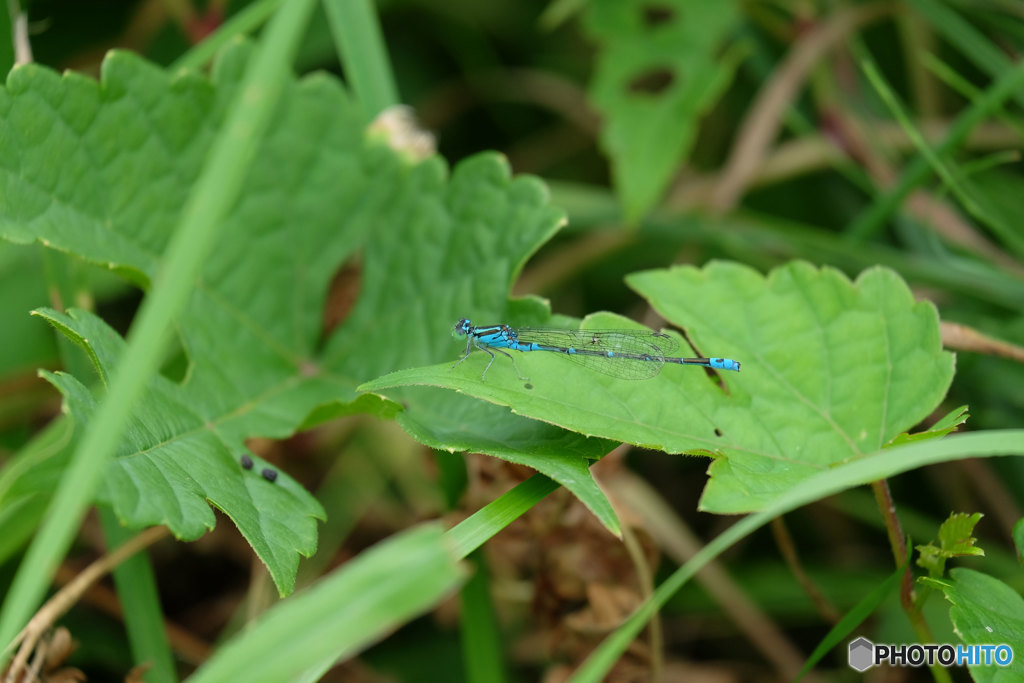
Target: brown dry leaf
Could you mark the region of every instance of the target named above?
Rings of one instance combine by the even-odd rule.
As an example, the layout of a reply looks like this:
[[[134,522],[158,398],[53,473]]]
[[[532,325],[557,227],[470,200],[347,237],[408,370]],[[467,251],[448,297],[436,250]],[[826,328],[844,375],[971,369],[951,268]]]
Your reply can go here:
[[[567,491],[560,488],[492,538],[484,547],[498,611],[504,623],[530,621],[529,625],[514,630],[528,634],[513,644],[512,653],[519,661],[541,664],[555,658],[575,668],[611,630],[617,627],[643,599],[634,561],[621,540],[611,535],[584,506]],[[465,508],[472,512],[532,475],[533,471],[493,458],[469,456],[470,483]],[[622,662],[622,680],[646,680],[650,674],[646,645],[636,642]],[[644,529],[634,529],[646,563],[653,569],[660,554]],[[548,674],[558,680],[554,669]]]
[[[145,662],[132,668],[125,677],[125,683],[145,683],[145,675],[152,667],[152,662]]]
[[[46,658],[44,666],[44,670],[48,672],[56,670],[78,647],[78,643],[72,637],[68,629],[62,626],[56,628],[46,640]]]

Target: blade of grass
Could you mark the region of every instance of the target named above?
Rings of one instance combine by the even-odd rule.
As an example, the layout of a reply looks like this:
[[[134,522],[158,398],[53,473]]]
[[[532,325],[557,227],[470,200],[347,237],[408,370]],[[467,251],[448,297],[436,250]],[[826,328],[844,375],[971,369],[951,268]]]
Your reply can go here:
[[[655,590],[652,598],[639,607],[621,626],[600,645],[571,677],[571,682],[600,681],[656,612],[698,571],[733,545],[781,514],[855,486],[875,481],[927,465],[968,458],[1009,454],[1024,455],[1024,430],[999,430],[952,436],[943,439],[917,442],[884,450],[874,455],[833,468],[803,481],[761,511],[745,517],[710,542]]]
[[[274,605],[253,625],[228,642],[188,680],[192,683],[215,683],[242,681],[317,681],[337,662],[347,658],[433,607],[457,590],[465,575],[437,523],[429,523],[408,529],[377,544],[308,588]]]
[[[128,421],[133,406],[160,363],[175,317],[183,308],[224,217],[235,202],[247,170],[273,114],[290,64],[314,6],[312,0],[298,0],[285,4],[271,22],[259,51],[255,54],[222,131],[218,137],[182,213],[182,218],[170,242],[164,264],[130,331],[124,356],[94,419],[88,427],[56,491],[39,532],[18,569],[0,614],[0,644],[6,646],[0,664],[9,656],[9,645],[40,601],[58,563],[67,550]]]
[[[978,29],[945,3],[934,0],[911,0],[911,4],[916,11],[923,15],[942,37],[958,48],[965,58],[993,78],[1002,78],[1013,66],[1013,62],[997,47],[998,43],[982,34]],[[1018,91],[1010,94],[1019,104],[1024,105],[1024,91]]]
[[[154,572],[148,556],[143,551],[133,555],[115,568],[113,574],[116,589],[121,604],[131,606],[123,612],[134,664],[138,665],[147,664],[146,679],[148,683],[171,683],[178,680],[172,654],[164,626],[164,618],[159,599]],[[122,526],[111,509],[102,506],[99,511],[101,524],[108,548],[114,550],[137,535]]]
[[[883,77],[870,53],[861,46],[857,51],[860,57],[861,68],[874,88],[914,145],[920,155],[942,179],[946,186],[960,202],[965,209],[980,222],[986,225],[1003,238],[1005,246],[1016,247],[1016,234],[1013,228],[1004,224],[1000,218],[989,211],[977,201],[968,188],[964,185],[956,168],[950,166],[932,150],[920,131],[907,114],[900,102],[898,97]]]
[[[464,558],[549,494],[558,488],[558,484],[544,475],[536,474],[493,501],[448,531],[446,535],[452,543],[458,558]]]
[[[38,525],[51,501],[51,496],[42,494],[26,496],[17,492],[18,481],[28,472],[33,470],[40,471],[51,466],[50,459],[63,457],[65,451],[72,448],[71,441],[74,435],[74,424],[70,416],[61,416],[51,422],[12,458],[6,460],[0,472],[0,564],[7,563],[11,557],[20,552],[36,532]]]
[[[490,579],[483,553],[475,552],[469,559],[477,569],[463,587],[460,597],[461,612],[460,625],[461,641],[467,681],[471,683],[504,683],[508,678],[503,666],[500,631],[490,592]]]
[[[367,0],[324,0],[324,6],[337,49],[352,91],[363,110],[367,124],[382,111],[399,103],[399,97],[373,4]]]
[[[113,576],[119,599],[123,605],[130,605],[132,609],[124,610],[124,622],[134,663],[138,665],[146,663],[148,667],[146,676],[149,683],[171,683],[177,680],[173,657],[164,626],[164,619],[152,567],[146,553],[136,553],[114,568]],[[44,250],[43,255],[52,303],[64,309],[66,302],[93,302],[94,297],[84,273],[84,265],[69,255],[51,250]],[[55,332],[62,368],[79,378],[94,377],[94,371],[84,354],[63,335]],[[98,511],[106,547],[111,551],[131,541],[137,534],[122,526],[113,511],[104,505]]]
[[[843,616],[814,650],[795,679],[794,683],[800,680],[829,652],[870,616],[881,603],[892,593],[897,590],[909,563],[913,550],[908,543],[905,561],[884,581],[880,583]]]
[[[921,58],[924,65],[930,72],[948,86],[951,90],[955,91],[968,100],[972,101],[978,98],[983,94],[982,90],[971,82],[967,77],[963,76],[947,63],[932,54],[925,54]],[[1010,128],[1014,129],[1019,137],[1024,137],[1024,126],[1018,118],[1007,112],[1005,108],[1000,107],[993,112],[993,116]]]
[[[218,29],[209,35],[172,63],[170,67],[171,71],[183,69],[198,69],[211,61],[219,50],[236,37],[255,31],[261,25],[275,12],[283,0],[256,0],[223,23]]]
[[[772,47],[764,35],[748,24],[741,29],[742,39],[752,45],[750,57],[744,61],[741,67],[749,72],[756,82],[766,82],[771,76],[777,60]],[[872,183],[864,169],[843,155],[832,167],[854,186],[867,193],[871,191]],[[794,137],[809,136],[819,132],[819,126],[810,120],[799,107],[794,106],[785,111],[784,120],[787,132],[792,133]],[[812,77],[808,85],[820,91],[820,79]]]
[[[935,148],[935,154],[940,158],[945,157],[962,144],[972,129],[984,119],[996,112],[1008,98],[1015,95],[1024,85],[1024,60],[1003,72],[995,83],[985,91],[983,96],[976,100],[956,119],[944,138]],[[925,181],[930,176],[930,166],[924,156],[917,156],[907,167],[894,187],[888,192],[879,197],[852,222],[846,232],[848,239],[855,241],[867,240],[882,230],[886,222],[897,210],[910,193]]]
[[[799,259],[830,264],[852,274],[874,265],[884,265],[897,270],[906,280],[933,285],[961,295],[973,297],[1015,311],[1024,311],[1024,283],[986,263],[937,258],[932,254],[917,254],[881,244],[852,243],[843,237],[789,220],[746,211],[734,214],[720,222],[696,217],[654,213],[641,226],[642,236],[663,239],[679,245],[691,244],[712,245],[733,259],[767,270],[783,259]],[[615,235],[604,227],[620,221],[619,210],[609,191],[579,184],[549,182],[553,203],[567,209],[571,219],[562,235],[579,236],[586,232],[595,235],[605,232],[613,248],[626,242],[611,242]],[[551,285],[542,281],[529,291],[543,290]]]

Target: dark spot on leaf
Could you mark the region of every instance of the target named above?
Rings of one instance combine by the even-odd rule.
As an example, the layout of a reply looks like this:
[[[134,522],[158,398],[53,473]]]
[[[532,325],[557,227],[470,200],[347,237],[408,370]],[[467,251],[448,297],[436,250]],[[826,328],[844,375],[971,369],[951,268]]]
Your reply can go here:
[[[646,71],[635,77],[629,83],[628,88],[631,93],[635,93],[657,95],[661,93],[671,86],[675,79],[675,75],[671,69],[664,67],[656,67]]]
[[[715,427],[714,432],[716,436],[721,437],[723,434],[721,430]]]
[[[241,466],[245,469],[248,470],[252,469],[254,463],[252,459],[249,455],[242,455],[240,459]]]
[[[264,479],[272,483],[276,480],[278,476],[278,472],[276,470],[269,468],[264,468],[261,473]]]
[[[675,16],[675,11],[670,7],[652,4],[648,5],[643,8],[643,18],[644,22],[648,27],[652,27],[665,24],[671,22]]]
[[[524,388],[528,390],[532,390],[533,389],[533,385],[529,383],[525,383],[527,384],[524,384]]]

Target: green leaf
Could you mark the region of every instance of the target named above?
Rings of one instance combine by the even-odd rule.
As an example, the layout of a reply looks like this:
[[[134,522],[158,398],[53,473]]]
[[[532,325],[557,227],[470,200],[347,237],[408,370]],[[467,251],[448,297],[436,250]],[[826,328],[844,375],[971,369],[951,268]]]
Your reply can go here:
[[[725,436],[708,473],[712,476],[700,503],[703,509],[716,512],[752,511],[814,472],[878,451],[896,436],[925,418],[943,399],[953,377],[954,355],[942,351],[936,309],[928,302],[915,302],[905,283],[894,272],[878,267],[863,272],[853,284],[837,270],[796,262],[773,271],[767,278],[736,264],[713,264],[702,271],[689,267],[638,274],[628,280],[669,321],[686,327],[702,353],[732,357],[745,362],[739,379],[729,378],[729,407],[716,415],[718,426]]]
[[[680,435],[693,435],[688,449],[698,448],[713,449],[716,444],[715,426],[711,417],[726,400],[723,393],[707,375],[698,369],[669,365],[654,379],[638,382],[617,379],[568,362],[557,354],[539,352],[515,355],[516,366],[530,378],[525,382],[518,379],[512,363],[499,355],[484,379],[481,375],[490,360],[488,354],[477,352],[455,368],[450,363],[395,372],[363,385],[361,389],[371,391],[406,385],[429,385],[449,388],[500,405],[512,407],[513,412],[569,429],[589,437],[598,436],[654,449],[671,449]],[[631,321],[611,314],[596,314],[586,319],[582,327],[597,329],[620,328],[644,329]],[[685,348],[677,335],[672,336]]]
[[[11,596],[0,612],[0,642],[9,642],[41,598],[60,557],[70,549],[71,541],[98,489],[104,472],[116,452],[135,406],[157,371],[176,324],[182,314],[230,210],[237,203],[244,180],[276,112],[281,106],[291,60],[313,5],[312,0],[294,0],[275,15],[235,97],[231,100],[222,133],[215,141],[177,221],[156,286],[143,301],[122,361],[104,399],[75,448],[74,454],[55,491],[51,505],[11,584]]]
[[[946,560],[953,557],[968,555],[979,556],[984,556],[984,551],[974,545],[977,539],[971,536],[975,527],[982,517],[982,513],[969,514],[965,513],[952,513],[941,525],[939,531],[939,545],[930,544],[916,547],[920,554],[917,564],[928,571],[931,577],[941,577],[944,573]]]
[[[587,437],[550,425],[511,416],[505,409],[446,392],[422,387],[406,393],[414,403],[410,410],[399,414],[397,418],[400,425],[417,440],[433,448],[446,450],[480,452],[535,469],[572,491],[609,531],[618,536],[621,532],[619,522],[611,505],[592,477],[589,468],[592,460],[605,454],[616,446],[615,442]]]
[[[585,14],[585,28],[600,47],[589,95],[605,120],[600,142],[612,161],[613,178],[629,222],[636,222],[657,202],[691,148],[701,120],[727,86],[733,74],[736,58],[722,58],[728,35],[738,20],[734,2],[700,2],[693,0],[666,0],[654,4],[640,0],[595,0],[589,3]]]
[[[945,436],[954,431],[970,417],[967,406],[960,406],[949,413],[925,431],[914,433],[902,433],[898,435],[886,446],[889,447],[906,443]]]
[[[1015,654],[1024,652],[1024,599],[1013,589],[998,579],[970,569],[957,568],[950,571],[950,577],[942,579],[923,577],[920,581],[941,590],[951,604],[950,615],[955,631],[967,645],[1009,645]],[[1024,659],[1016,655],[1009,666],[985,665],[974,665],[968,667],[974,681],[999,683],[1024,680]]]
[[[925,417],[944,396],[953,374],[953,355],[941,350],[936,312],[929,303],[915,303],[905,284],[891,270],[869,269],[853,284],[837,271],[797,262],[773,271],[767,278],[737,264],[715,263],[702,270],[691,267],[641,273],[627,279],[669,321],[684,327],[702,355],[732,357],[744,363],[741,374],[722,373],[718,382],[700,369],[670,365],[653,379],[637,382],[620,380],[591,372],[550,353],[515,354],[520,370],[531,378],[527,389],[504,358],[498,358],[484,382],[479,377],[489,357],[478,352],[454,369],[443,365],[396,372],[361,387],[372,391],[409,384],[445,387],[511,408],[514,412],[584,434],[671,452],[712,455],[711,478],[700,503],[705,510],[730,513],[754,510],[812,474],[842,462],[878,451],[897,435]],[[589,317],[583,327],[626,327],[632,323],[609,315]],[[683,342],[681,354],[696,354]]]
[[[953,513],[939,528],[939,538],[942,549],[951,557],[961,555],[984,555],[984,550],[975,546],[977,539],[972,536],[975,527],[982,517],[983,513]]]
[[[489,358],[483,353],[475,353],[453,370],[451,362],[396,372],[363,385],[361,390],[376,391],[411,385],[448,387],[500,406],[512,406],[513,412],[583,434],[556,439],[561,430],[535,422],[509,425],[511,432],[500,427],[505,410],[491,406],[488,410],[474,409],[477,420],[486,413],[494,417],[479,424],[457,419],[462,411],[451,413],[454,429],[442,433],[433,418],[411,428],[412,414],[399,418],[410,432],[435,448],[469,448],[534,467],[572,490],[614,534],[619,529],[610,505],[591,480],[585,459],[608,452],[619,440],[661,450],[685,435],[691,435],[690,448],[708,452],[717,445],[712,416],[724,398],[720,389],[701,370],[674,366],[664,369],[662,377],[644,382],[623,381],[579,367],[552,353],[517,354],[516,364],[531,379],[525,384],[505,358],[499,357],[484,379],[480,378]],[[585,328],[638,328],[635,323],[607,313],[588,317]],[[473,404],[456,395],[443,404],[437,391],[443,410],[451,412],[457,401],[469,406]],[[418,432],[419,427],[430,429],[437,442]],[[659,414],[667,424],[657,424]],[[687,388],[681,395],[680,382]]]
[[[457,589],[464,576],[438,524],[429,524],[407,530],[377,545],[307,589],[271,608],[257,623],[226,644],[188,680],[194,683],[218,681],[299,680],[301,675],[317,670],[314,681],[337,661],[348,658],[414,617],[425,612]]]
[[[606,442],[565,433],[445,392],[396,392],[386,403],[355,392],[359,383],[388,371],[456,357],[449,331],[459,316],[481,314],[542,319],[548,314],[539,300],[508,301],[508,289],[529,255],[561,225],[562,214],[549,206],[546,188],[533,177],[511,178],[505,160],[490,153],[463,162],[451,175],[439,158],[412,166],[393,150],[365,138],[358,112],[335,79],[321,74],[287,84],[285,102],[250,168],[244,188],[177,326],[190,365],[180,386],[157,379],[136,414],[136,429],[123,445],[103,493],[125,523],[138,526],[165,520],[181,538],[193,538],[213,523],[205,496],[211,493],[254,544],[282,592],[290,591],[298,555],[315,549],[311,516],[321,515],[319,507],[287,477],[278,478],[276,496],[288,490],[297,500],[255,509],[268,484],[236,466],[245,438],[286,438],[302,426],[361,410],[389,416],[404,407],[403,424],[425,441],[441,443],[437,435],[461,433],[460,447],[479,450],[500,440],[509,458],[532,464],[574,489],[612,530],[618,523],[585,466],[612,447]],[[0,235],[15,242],[37,241],[103,265],[143,285],[157,279],[166,242],[251,52],[243,43],[221,53],[210,81],[185,71],[175,78],[130,53],[114,52],[104,61],[100,83],[72,74],[62,78],[37,64],[16,68],[0,96],[0,180],[8,190],[0,203]],[[86,349],[103,378],[113,372],[122,344],[117,335],[91,315],[44,313],[50,322]],[[332,274],[359,249],[361,269],[358,301],[341,326],[327,337],[322,328],[324,300]],[[52,376],[81,422],[90,419],[93,397],[67,375]],[[289,511],[295,516],[271,520],[271,515]]]
[[[285,474],[272,484],[259,474],[268,463],[249,453],[240,437],[227,428],[214,398],[157,376],[137,406],[118,455],[108,469],[98,498],[111,505],[123,524],[132,526],[167,525],[178,538],[196,539],[216,524],[210,504],[225,512],[267,565],[276,579],[289,588],[298,564],[298,554],[311,555],[316,547],[316,518],[323,518],[322,506],[300,485]],[[38,313],[59,327],[76,332],[75,339],[95,354],[101,373],[116,366],[125,342],[96,316],[78,310],[65,315],[49,309]],[[75,419],[87,424],[98,405],[85,386],[69,374],[44,372],[44,376],[61,391]],[[242,471],[238,458],[247,453],[256,463],[252,471]]]
[[[11,194],[0,206],[0,232],[13,241],[36,240],[107,265],[141,283],[151,280],[184,197],[248,57],[249,48],[237,48],[219,62],[214,80],[225,87],[216,91],[208,82],[186,75],[172,85],[163,72],[127,53],[113,53],[104,63],[102,86],[77,75],[59,78],[47,69],[31,65],[15,70],[0,98],[5,132],[0,143],[14,168],[1,174]],[[319,505],[300,487],[285,476],[272,486],[255,474],[241,477],[236,457],[244,450],[246,403],[266,389],[290,379],[281,369],[235,351],[255,336],[262,338],[247,350],[270,346],[272,336],[295,337],[295,314],[282,299],[274,307],[264,298],[258,314],[229,305],[260,290],[258,274],[242,269],[228,271],[226,254],[213,262],[204,287],[198,289],[181,329],[193,355],[193,381],[185,391],[159,380],[136,414],[137,427],[122,446],[122,456],[113,464],[100,497],[111,503],[123,522],[136,526],[165,522],[180,538],[195,538],[215,523],[205,495],[234,520],[265,562],[282,592],[289,592],[299,553],[310,555],[316,547],[314,516],[323,515]],[[304,117],[278,126],[268,146],[298,145],[311,150],[295,137],[304,124],[343,144],[360,141],[330,120],[343,121],[344,104],[325,82],[309,81],[291,88]],[[121,339],[92,315],[64,316],[51,312],[45,316],[88,350],[102,376],[109,377],[123,346]],[[261,231],[270,238],[286,219],[264,211],[262,201],[297,190],[271,185],[258,196],[250,195],[230,227],[228,241],[250,244],[254,267],[277,247],[241,239]],[[92,398],[73,377],[50,376],[67,397],[78,421],[87,422],[95,406]],[[298,175],[300,161],[263,163],[263,178],[269,178],[271,164],[282,174]],[[314,259],[275,272],[285,276],[303,269],[329,271]],[[265,417],[252,416],[268,434],[286,435],[291,427],[277,426]],[[233,386],[227,395],[205,382],[210,366],[215,366],[219,381]],[[206,318],[202,331],[190,326],[189,318]],[[211,355],[203,355],[206,340],[213,340]],[[247,290],[244,296],[233,295],[231,285]],[[249,182],[261,181],[258,165]],[[307,250],[316,253],[322,248],[307,243]]]
[[[285,506],[277,499],[262,511],[253,505],[265,496],[233,461],[248,435],[287,436],[327,392],[323,380],[297,381],[316,343],[324,286],[344,249],[351,249],[359,230],[323,245],[338,221],[324,203],[311,200],[339,180],[363,176],[353,164],[364,148],[355,113],[333,81],[317,77],[288,85],[290,107],[282,112],[249,175],[246,192],[225,227],[222,241],[178,326],[192,364],[184,393],[153,396],[142,402],[156,413],[136,413],[138,424],[159,426],[130,436],[121,454],[138,454],[113,466],[144,470],[145,477],[112,476],[104,494],[124,522],[135,526],[166,521],[180,538],[194,538],[214,522],[202,492],[216,490],[230,474],[236,489],[214,496],[260,554],[283,593],[290,590],[298,553],[313,553],[316,531],[309,516],[322,514],[318,504],[290,479],[282,478],[273,497],[292,496]],[[163,72],[127,53],[114,53],[104,61],[102,85],[74,74],[61,79],[47,69],[31,65],[14,70],[0,99],[3,156],[11,163],[0,172],[10,192],[0,206],[0,232],[13,241],[35,240],[109,266],[139,282],[151,282],[185,196],[243,72],[251,49],[241,46],[224,54],[215,69],[213,83],[186,74],[172,83]],[[84,340],[103,377],[110,375],[121,349],[120,339],[91,315],[49,316],[71,339]],[[92,410],[91,396],[68,377],[54,378],[86,422]],[[371,201],[355,182],[333,193],[338,206]],[[303,207],[304,231],[287,230],[294,217],[281,211],[297,203]],[[246,267],[238,267],[237,245],[246,245]],[[173,462],[185,443],[198,449],[186,449],[183,462]],[[338,151],[334,156],[322,154],[322,144]],[[189,471],[190,458],[206,463]],[[163,479],[169,466],[178,477]],[[276,521],[273,513],[295,514]],[[213,480],[194,481],[197,473]]]
[[[409,188],[398,196],[389,217],[396,232],[374,231],[365,249],[366,265],[358,304],[324,349],[322,362],[342,377],[360,379],[378,376],[399,367],[411,367],[446,359],[445,370],[456,360],[460,349],[452,341],[451,330],[458,318],[480,314],[502,319],[542,320],[549,316],[543,304],[532,299],[508,302],[508,289],[530,254],[564,222],[561,213],[547,206],[547,191],[534,177],[509,178],[505,162],[488,153],[462,163],[445,185],[436,165],[419,166]],[[589,461],[607,453],[615,445],[600,439],[590,439],[513,415],[503,410],[447,392],[412,388],[388,393],[388,398],[406,409],[397,416],[399,424],[420,442],[437,449],[483,452],[534,468],[571,489],[611,532],[619,534],[619,525],[610,505],[589,473]],[[356,400],[355,385],[347,385],[339,400]],[[425,316],[422,301],[434,302]],[[439,271],[452,277],[438,278]]]
[[[919,551],[919,556],[916,562],[917,565],[927,570],[930,576],[940,577],[944,574],[945,562],[945,558],[942,552],[941,548],[929,544],[915,547]]]

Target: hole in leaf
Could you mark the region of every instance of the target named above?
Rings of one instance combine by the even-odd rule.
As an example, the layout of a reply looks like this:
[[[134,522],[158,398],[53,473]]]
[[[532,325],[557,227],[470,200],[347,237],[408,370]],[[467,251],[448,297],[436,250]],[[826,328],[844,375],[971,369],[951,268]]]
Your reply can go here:
[[[343,323],[354,306],[361,289],[363,269],[361,255],[356,255],[343,264],[335,274],[330,284],[324,308],[322,335],[315,349],[321,350],[336,328]]]
[[[675,11],[671,7],[653,4],[643,7],[643,21],[649,27],[654,27],[668,23],[674,20],[675,16]]]
[[[646,71],[635,77],[629,82],[628,89],[631,93],[655,95],[661,94],[673,84],[675,80],[675,75],[673,71],[666,67],[656,67]]]

